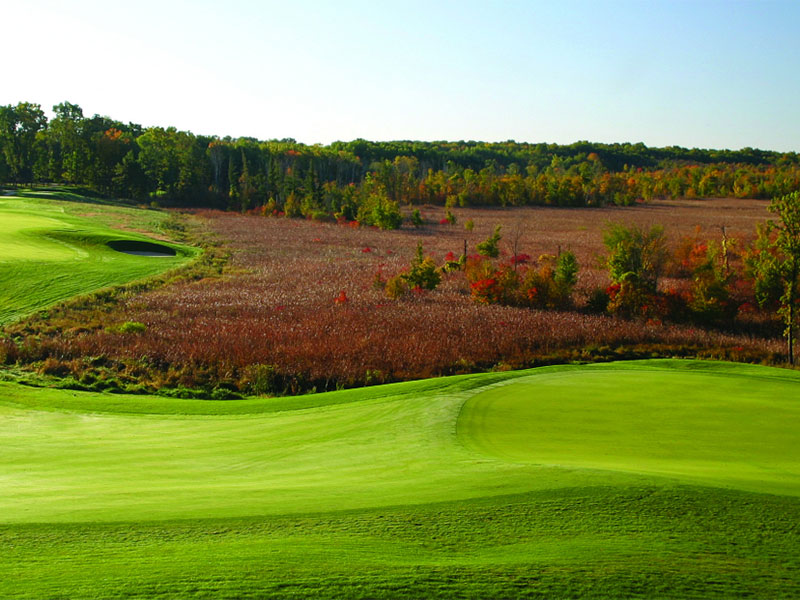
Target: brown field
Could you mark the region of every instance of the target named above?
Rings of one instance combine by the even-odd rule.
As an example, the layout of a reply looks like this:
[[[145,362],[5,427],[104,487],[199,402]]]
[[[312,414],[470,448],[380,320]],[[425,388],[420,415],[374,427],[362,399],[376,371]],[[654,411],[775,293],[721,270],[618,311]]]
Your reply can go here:
[[[227,382],[232,389],[248,392],[254,365],[274,365],[290,392],[422,377],[480,369],[516,367],[557,360],[640,355],[701,354],[752,359],[782,352],[782,342],[771,327],[771,336],[703,330],[692,326],[637,322],[577,311],[557,312],[475,304],[461,272],[447,275],[439,289],[394,302],[372,284],[376,273],[392,276],[408,264],[419,242],[440,264],[447,253],[462,254],[465,239],[470,252],[500,224],[504,235],[501,246],[508,253],[512,239],[519,238],[518,250],[534,256],[572,249],[582,265],[577,294],[578,309],[591,289],[609,284],[598,262],[604,251],[601,234],[608,221],[664,226],[671,240],[694,234],[699,226],[703,238],[720,238],[722,226],[742,243],[768,215],[765,201],[742,200],[658,201],[627,208],[574,208],[456,209],[457,225],[439,225],[444,210],[427,206],[421,210],[430,225],[387,232],[335,224],[206,211],[196,212],[194,216],[233,252],[223,277],[180,283],[129,297],[102,319],[104,324],[131,321],[146,323],[147,331],[135,334],[111,333],[98,324],[87,325],[88,313],[72,313],[72,326],[28,342],[30,358],[70,365],[76,378],[86,366],[85,357],[103,357],[118,365],[124,375],[158,385],[209,386]],[[467,232],[462,224],[473,218],[475,231]],[[335,302],[344,292],[347,302]]]

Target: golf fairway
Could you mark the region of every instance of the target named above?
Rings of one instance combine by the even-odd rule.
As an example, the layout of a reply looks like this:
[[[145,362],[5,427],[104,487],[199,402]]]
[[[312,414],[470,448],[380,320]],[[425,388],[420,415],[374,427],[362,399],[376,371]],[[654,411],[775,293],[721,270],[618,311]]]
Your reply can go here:
[[[292,398],[200,401],[29,388],[10,383],[0,384],[2,486],[0,490],[0,594],[4,597],[129,597],[278,597],[475,596],[510,597],[617,596],[706,597],[744,593],[791,596],[800,589],[798,534],[794,525],[800,516],[800,451],[796,432],[800,414],[800,375],[766,367],[695,361],[639,361],[454,377]]]
[[[0,324],[4,324],[61,301],[107,287],[145,278],[179,266],[195,255],[197,250],[173,244],[163,244],[176,252],[176,256],[157,258],[120,253],[110,248],[107,243],[118,240],[146,241],[150,238],[138,233],[120,231],[105,225],[99,219],[82,216],[98,209],[87,204],[56,202],[41,198],[21,198],[2,196],[0,200]],[[152,229],[151,214],[144,210],[102,207],[106,220],[135,221],[147,229]]]

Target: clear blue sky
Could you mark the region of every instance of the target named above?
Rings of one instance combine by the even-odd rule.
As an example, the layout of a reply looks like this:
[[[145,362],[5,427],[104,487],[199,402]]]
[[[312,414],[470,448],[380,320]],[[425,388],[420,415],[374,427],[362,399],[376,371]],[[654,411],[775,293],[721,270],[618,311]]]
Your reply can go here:
[[[74,1],[25,0],[3,7],[3,48],[0,105],[32,100],[48,110],[63,99],[81,105],[87,115],[98,113],[146,125],[172,125],[195,133],[268,138],[292,137],[307,143],[328,143],[336,139],[500,140],[569,143],[580,140],[737,149],[745,146],[800,152],[800,0],[762,0],[476,1],[244,0]]]

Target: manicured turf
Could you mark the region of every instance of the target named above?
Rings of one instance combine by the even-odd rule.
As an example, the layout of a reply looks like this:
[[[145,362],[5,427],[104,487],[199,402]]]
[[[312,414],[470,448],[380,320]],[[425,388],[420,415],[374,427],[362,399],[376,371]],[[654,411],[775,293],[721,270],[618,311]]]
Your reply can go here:
[[[58,202],[44,198],[21,198],[2,196],[0,200],[0,325],[9,322],[68,298],[110,286],[144,278],[176,267],[195,255],[195,249],[169,244],[177,253],[175,257],[157,258],[125,254],[111,249],[106,243],[115,240],[148,240],[143,234],[112,229],[109,225],[133,225],[145,231],[153,231],[164,216],[152,211],[68,202]]]
[[[498,457],[528,463],[667,475],[691,482],[796,495],[800,494],[800,435],[787,423],[800,423],[800,394],[795,377],[782,377],[783,372],[741,366],[730,372],[718,369],[713,372],[684,370],[679,377],[671,370],[616,369],[583,369],[579,373],[559,371],[533,376],[512,385],[494,388],[469,400],[459,422],[465,443]],[[742,375],[747,369],[749,385],[743,385]]]
[[[107,395],[0,384],[0,597],[380,597],[732,597],[796,597],[800,592],[800,453],[797,433],[800,375],[764,367],[685,361],[646,362],[554,367],[525,372],[465,376],[285,399],[194,401]]]

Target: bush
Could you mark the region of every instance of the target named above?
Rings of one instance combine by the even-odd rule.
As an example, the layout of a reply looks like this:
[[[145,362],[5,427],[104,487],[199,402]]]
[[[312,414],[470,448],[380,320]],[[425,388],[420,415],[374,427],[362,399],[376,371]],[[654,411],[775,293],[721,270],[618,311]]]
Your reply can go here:
[[[566,252],[558,257],[551,255],[542,255],[538,261],[538,268],[529,267],[525,272],[521,284],[521,293],[520,304],[542,309],[562,309],[571,306],[571,296],[573,288],[577,281],[578,264],[577,260],[572,252]]]
[[[639,317],[646,317],[648,310],[652,304],[653,294],[648,291],[647,287],[641,283],[635,273],[629,272],[622,276],[622,280],[608,288],[609,295],[608,312],[620,316],[628,318]]]
[[[610,299],[608,290],[603,288],[595,288],[590,294],[586,306],[586,310],[591,313],[599,314],[606,313]]]
[[[441,273],[432,258],[424,255],[422,245],[418,243],[416,254],[407,271],[401,273],[389,279],[385,285],[386,295],[394,300],[407,294],[410,289],[423,290],[433,290],[441,283]]]
[[[668,257],[665,245],[664,229],[660,226],[653,226],[647,231],[637,226],[627,227],[623,224],[613,223],[608,226],[604,235],[604,243],[609,252],[606,262],[612,282],[618,284],[625,280],[654,293],[657,289],[657,283]]]
[[[609,252],[606,262],[614,289],[610,288],[608,311],[625,317],[648,316],[654,305],[654,298],[657,294],[658,280],[666,264],[668,256],[663,227],[655,225],[648,230],[639,227],[613,223],[608,226],[604,235],[604,243]]]
[[[147,328],[145,324],[140,322],[135,322],[127,321],[119,326],[117,329],[117,333],[126,334],[141,333],[145,332]]]
[[[402,225],[403,217],[397,202],[391,201],[382,193],[376,193],[369,196],[362,204],[358,211],[357,217],[358,221],[385,230],[397,229]]]
[[[737,311],[737,305],[731,301],[730,284],[733,277],[726,272],[724,264],[720,264],[717,248],[711,244],[707,250],[705,261],[696,266],[694,270],[690,298],[688,304],[694,321],[702,325],[720,325],[729,323],[735,318]]]
[[[392,299],[398,299],[406,295],[409,290],[406,280],[402,277],[402,273],[392,277],[387,280],[384,288],[387,296]]]
[[[478,280],[470,284],[471,297],[477,302],[485,304],[494,304],[499,303],[503,295],[497,278],[492,277]]]
[[[501,226],[496,226],[493,234],[488,238],[482,242],[478,243],[476,248],[479,255],[491,258],[497,258],[499,255],[499,242],[501,238],[500,232],[501,230]]]
[[[294,192],[291,192],[285,202],[283,211],[287,218],[297,218],[302,217],[302,204],[300,200]]]
[[[247,393],[253,395],[259,395],[274,394],[278,391],[276,388],[279,380],[279,376],[274,366],[261,364],[255,364],[245,368],[240,384],[242,389]]]
[[[428,290],[433,290],[438,286],[441,281],[441,275],[433,259],[429,256],[424,256],[422,245],[418,243],[415,257],[412,261],[409,270],[403,277],[411,288],[417,287]]]

